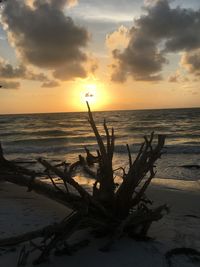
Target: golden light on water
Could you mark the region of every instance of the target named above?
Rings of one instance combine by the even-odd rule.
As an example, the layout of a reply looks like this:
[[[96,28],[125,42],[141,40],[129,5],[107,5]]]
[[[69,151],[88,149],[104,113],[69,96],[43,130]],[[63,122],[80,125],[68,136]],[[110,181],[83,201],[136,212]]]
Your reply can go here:
[[[73,106],[77,109],[86,110],[86,101],[88,101],[91,106],[93,110],[100,110],[104,108],[106,104],[108,104],[110,100],[110,97],[108,93],[104,84],[98,81],[80,81],[76,86],[73,91],[73,97],[72,95],[73,102]]]

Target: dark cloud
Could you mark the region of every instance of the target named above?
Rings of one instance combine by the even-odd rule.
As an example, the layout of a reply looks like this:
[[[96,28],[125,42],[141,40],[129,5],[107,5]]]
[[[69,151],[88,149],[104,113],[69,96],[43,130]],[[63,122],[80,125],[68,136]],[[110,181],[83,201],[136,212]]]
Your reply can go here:
[[[150,41],[145,38],[139,38],[132,43],[129,43],[128,47],[127,47],[122,54],[119,50],[114,50],[113,53],[114,58],[117,60],[119,65],[118,75],[123,77],[124,81],[128,75],[133,75],[136,80],[142,80],[151,81],[160,80],[161,78],[159,73],[162,67],[163,63],[166,63],[167,61],[163,55],[156,47],[155,43]],[[115,80],[116,74],[115,73],[111,79]],[[119,70],[122,70],[122,75],[120,74]]]
[[[33,71],[29,70],[22,64],[19,64],[21,65],[15,67],[8,63],[3,60],[0,60],[0,78],[7,79],[23,79],[36,81],[45,82],[43,81],[48,81],[48,77],[45,74],[41,73],[34,73]]]
[[[168,63],[167,58],[167,53],[171,52],[184,51],[189,52],[199,47],[200,47],[200,10],[196,11],[189,9],[183,9],[179,7],[171,8],[167,0],[159,0],[152,5],[145,7],[146,14],[135,20],[134,25],[130,31],[130,40],[128,46],[123,51],[117,50],[113,50],[113,56],[116,61],[115,68],[112,78],[113,80],[124,81],[130,75],[136,80],[157,80],[161,79],[161,72],[164,65]]]
[[[7,4],[3,10],[2,17],[3,24],[7,29],[10,41],[13,43],[22,59],[27,62],[39,67],[50,69],[56,71],[64,65],[76,65],[79,67],[77,73],[69,70],[72,76],[66,75],[69,79],[80,75],[80,69],[82,69],[81,73],[85,72],[82,65],[87,59],[86,54],[80,49],[86,47],[89,38],[88,33],[84,28],[76,25],[70,17],[66,17],[63,10],[68,1],[66,0],[35,0],[33,4],[33,8],[28,5],[23,1],[15,0],[17,1],[8,0]],[[67,68],[65,72],[69,72]]]
[[[27,72],[26,68],[22,65],[16,66],[18,67],[14,67],[10,64],[3,61],[0,61],[0,78],[10,79],[23,78],[26,76],[26,72]]]
[[[0,84],[1,84],[0,89],[19,89],[20,85],[20,83],[19,82],[1,81]]]
[[[86,76],[86,72],[78,62],[74,62],[70,64],[65,64],[58,68],[53,72],[53,76],[57,79],[64,80],[62,81],[68,80],[74,77],[80,77],[85,78]]]
[[[195,50],[190,52],[188,52],[183,55],[181,63],[184,68],[188,70],[188,71],[196,76],[200,76],[200,49]]]
[[[31,70],[26,68],[25,66],[21,64],[21,65],[15,67],[8,63],[3,60],[0,60],[0,78],[9,80],[12,79],[19,79],[35,81],[39,82],[43,82],[42,87],[55,87],[59,85],[59,83],[58,82],[54,80],[50,80],[45,74],[41,73],[36,73]]]
[[[27,71],[25,76],[24,79],[30,80],[34,81],[45,82],[49,81],[49,79],[45,74],[41,73],[35,73],[29,70],[30,71]]]
[[[196,11],[189,9],[184,9],[179,7],[171,8],[168,0],[161,0],[156,2],[157,3],[153,6],[145,9],[147,10],[147,16],[142,16],[135,22],[137,27],[141,29],[143,34],[148,34],[150,38],[152,38],[158,41],[166,40],[164,47],[165,51],[171,52],[183,50],[190,50],[196,48],[200,46],[200,10]]]
[[[116,82],[120,82],[122,83],[126,81],[128,73],[126,69],[126,68],[125,64],[121,61],[120,63],[119,61],[119,65],[113,64],[109,67],[111,67],[113,71],[112,78],[112,80]]]

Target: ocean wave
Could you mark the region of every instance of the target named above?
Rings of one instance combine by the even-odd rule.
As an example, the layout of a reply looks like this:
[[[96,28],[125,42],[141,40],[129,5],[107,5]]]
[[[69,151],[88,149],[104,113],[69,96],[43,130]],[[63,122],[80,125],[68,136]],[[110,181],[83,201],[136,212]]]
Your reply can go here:
[[[45,114],[0,116],[0,140],[8,153],[25,154],[55,153],[57,155],[67,153],[79,153],[85,144],[93,150],[97,149],[95,138],[87,121],[87,113],[59,113],[57,114]],[[116,135],[116,144],[115,151],[118,155],[127,153],[126,146],[122,144],[130,143],[137,143],[129,146],[132,153],[138,153],[144,134],[148,134],[152,131],[167,134],[165,150],[167,154],[200,154],[200,131],[199,127],[200,115],[200,109],[189,109],[187,110],[168,110],[124,111],[102,112],[95,112],[94,115],[99,130],[105,141],[105,133],[102,124],[104,116],[108,122],[108,127],[114,126]]]
[[[17,132],[13,131],[14,132],[10,132],[4,131],[6,132],[0,132],[0,137],[8,137],[12,136],[10,137],[15,136],[20,136],[23,134],[21,132]]]
[[[31,135],[36,136],[41,136],[39,137],[44,136],[67,136],[73,133],[73,131],[69,131],[54,129],[52,130],[40,130],[36,131]],[[29,132],[25,134],[30,134]]]
[[[170,145],[166,146],[165,149],[166,153],[171,154],[200,154],[200,145]]]
[[[168,154],[200,154],[200,145],[196,145],[196,142],[195,145],[166,145],[164,148],[164,152]],[[117,145],[115,148],[115,152],[118,153],[127,153],[127,149],[125,145]],[[131,153],[136,153],[139,151],[141,144],[135,144],[131,146],[130,145],[130,149]]]
[[[80,152],[85,145],[93,150],[97,150],[97,146],[96,141],[94,136],[88,136],[84,138],[82,137],[75,136],[70,138],[65,137],[53,138],[44,138],[21,140],[9,141],[3,142],[3,144],[9,153],[39,153],[43,153],[52,151],[54,152],[79,150]],[[164,152],[168,154],[200,154],[200,147],[199,142],[191,142],[193,141],[182,144],[165,145]],[[115,152],[119,154],[123,154],[127,153],[126,145],[121,143],[122,144],[116,144],[115,148]],[[137,142],[139,143],[132,144],[134,145],[129,144],[131,153],[136,153],[140,150],[141,143]]]
[[[4,145],[4,149],[5,155],[10,155],[15,154],[19,155],[32,154],[37,154],[35,155],[43,154],[56,153],[58,156],[58,154],[71,153],[79,153],[84,150],[84,148],[79,146],[74,145],[72,146],[31,146],[10,146]],[[24,158],[24,156],[21,157]]]
[[[196,139],[194,138],[200,139],[200,133],[196,132],[198,133],[192,132],[194,133],[183,133],[185,134],[181,133],[171,133],[167,134],[167,138],[169,139],[170,138],[177,138],[182,139],[180,138],[185,138],[190,139],[188,138],[192,138]]]
[[[200,142],[200,141],[187,141],[182,143],[184,144],[182,145],[197,145],[198,146]]]
[[[150,125],[140,125],[128,127],[127,130],[132,131],[148,131],[148,132],[161,130],[164,131],[169,130],[170,128],[170,126],[156,125],[155,126],[155,122],[152,126],[152,123],[150,127]]]
[[[22,139],[7,141],[3,142],[6,144],[4,145],[11,146],[15,145],[22,146],[38,146],[36,145],[45,146],[57,146],[65,144],[71,145],[75,144],[79,144],[81,147],[81,144],[90,144],[94,142],[95,140],[95,136],[91,135],[89,136],[82,136],[58,137],[46,137]],[[105,139],[105,137],[102,138]]]

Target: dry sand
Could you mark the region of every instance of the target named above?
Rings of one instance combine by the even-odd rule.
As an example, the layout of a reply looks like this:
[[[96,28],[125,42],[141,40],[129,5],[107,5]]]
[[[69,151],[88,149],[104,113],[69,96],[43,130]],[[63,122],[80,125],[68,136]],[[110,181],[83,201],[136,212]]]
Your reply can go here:
[[[64,256],[60,258],[52,256],[50,262],[38,266],[62,267],[67,266],[80,267],[78,266],[91,267],[108,267],[112,266],[119,267],[163,267],[167,266],[164,255],[167,250],[177,247],[191,247],[200,250],[200,186],[199,182],[188,182],[159,179],[154,179],[153,184],[147,193],[150,198],[154,200],[156,205],[166,203],[171,207],[171,212],[160,221],[153,224],[149,233],[151,236],[157,238],[153,241],[145,242],[138,242],[125,238],[115,243],[111,252],[107,253],[100,252],[99,249],[105,242],[105,240],[93,240],[89,246],[79,251],[72,256]],[[69,211],[63,206],[33,192],[26,192],[25,188],[19,187],[12,184],[2,182],[0,185],[0,238],[4,238],[37,229],[52,223],[57,222],[64,218]],[[16,267],[20,249],[23,246],[18,246],[15,251],[7,253],[0,249],[0,267]],[[199,263],[189,263],[187,258],[182,256],[176,256],[172,265],[177,267],[198,266]],[[78,232],[71,238],[72,242],[79,240],[84,233]],[[27,266],[31,266],[32,258],[30,257]]]

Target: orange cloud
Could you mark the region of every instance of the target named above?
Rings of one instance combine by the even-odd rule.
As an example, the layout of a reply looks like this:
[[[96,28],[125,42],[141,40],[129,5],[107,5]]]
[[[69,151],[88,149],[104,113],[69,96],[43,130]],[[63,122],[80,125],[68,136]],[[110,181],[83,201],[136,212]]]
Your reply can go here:
[[[126,48],[129,42],[129,29],[122,25],[117,29],[117,30],[109,34],[107,34],[105,44],[106,42],[106,47],[110,50]]]
[[[78,0],[67,0],[67,4],[68,8],[71,8],[77,5],[78,5]]]

